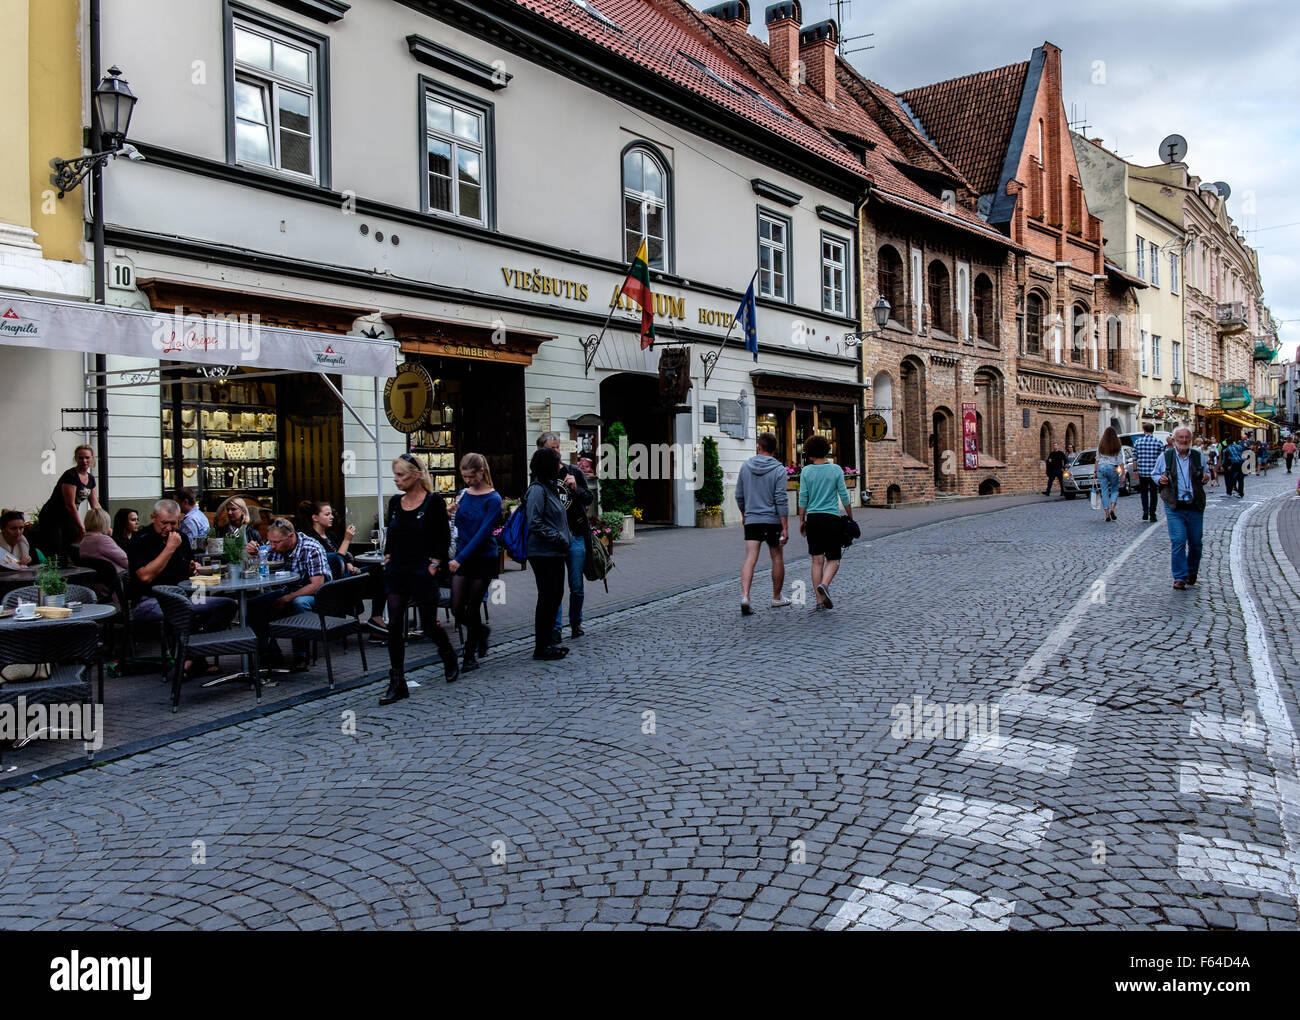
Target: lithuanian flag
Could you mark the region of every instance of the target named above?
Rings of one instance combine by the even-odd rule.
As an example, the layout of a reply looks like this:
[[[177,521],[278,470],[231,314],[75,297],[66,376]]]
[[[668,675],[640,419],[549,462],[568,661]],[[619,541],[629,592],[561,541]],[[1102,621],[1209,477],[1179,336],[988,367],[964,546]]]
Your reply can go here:
[[[653,321],[653,295],[650,288],[646,239],[643,238],[622,287],[622,292],[642,308],[641,346],[643,350],[652,346],[656,338]]]

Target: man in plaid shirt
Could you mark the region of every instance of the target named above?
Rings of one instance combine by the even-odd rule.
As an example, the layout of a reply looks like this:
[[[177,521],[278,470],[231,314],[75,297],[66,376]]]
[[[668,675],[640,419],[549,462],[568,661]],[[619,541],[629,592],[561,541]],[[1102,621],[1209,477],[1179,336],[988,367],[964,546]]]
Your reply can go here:
[[[1154,424],[1146,423],[1143,427],[1143,434],[1134,439],[1133,446],[1139,482],[1138,482],[1143,511],[1143,521],[1155,522],[1157,518],[1157,509],[1159,500],[1156,479],[1161,473],[1156,469],[1165,449],[1165,444],[1154,436]]]
[[[269,591],[248,601],[247,608],[248,624],[259,637],[259,657],[273,665],[280,661],[279,650],[270,646],[269,629],[271,621],[277,617],[314,611],[314,595],[322,584],[332,576],[323,546],[314,538],[298,532],[290,521],[281,518],[274,521],[268,529],[268,542],[273,552],[281,556],[288,570],[297,575],[298,584]],[[299,672],[307,668],[307,644],[295,638],[293,671]]]

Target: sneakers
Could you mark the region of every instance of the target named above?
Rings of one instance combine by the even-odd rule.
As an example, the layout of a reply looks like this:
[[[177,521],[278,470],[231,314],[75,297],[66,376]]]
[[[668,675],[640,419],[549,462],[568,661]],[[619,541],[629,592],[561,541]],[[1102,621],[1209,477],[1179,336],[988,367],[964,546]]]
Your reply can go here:
[[[571,624],[571,639],[576,639],[584,636],[585,632],[580,624]]]
[[[543,649],[538,649],[533,652],[533,660],[548,661],[556,661],[564,658],[567,653],[567,648],[563,648],[559,646],[553,645]]]
[[[833,609],[833,603],[828,590],[825,584],[819,584],[816,588],[817,593],[821,596],[821,604],[827,609]]]
[[[744,616],[748,616],[753,615],[753,608],[748,598],[741,598],[741,614]]]
[[[1190,574],[1186,581],[1186,585],[1189,587],[1195,586],[1197,582],[1197,574]]]
[[[777,608],[785,607],[791,605],[791,600],[782,596],[781,598],[774,598],[771,602],[771,608]]]

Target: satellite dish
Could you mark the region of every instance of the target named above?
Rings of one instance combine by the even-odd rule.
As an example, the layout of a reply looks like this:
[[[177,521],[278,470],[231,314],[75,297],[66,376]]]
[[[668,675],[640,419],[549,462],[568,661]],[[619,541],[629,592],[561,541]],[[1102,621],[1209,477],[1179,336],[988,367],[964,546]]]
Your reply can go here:
[[[1225,181],[1217,181],[1213,183],[1213,187],[1225,201],[1231,196],[1231,188]]]
[[[1168,164],[1179,163],[1183,161],[1188,149],[1187,141],[1183,136],[1176,134],[1171,134],[1160,143],[1159,152],[1162,162]]]

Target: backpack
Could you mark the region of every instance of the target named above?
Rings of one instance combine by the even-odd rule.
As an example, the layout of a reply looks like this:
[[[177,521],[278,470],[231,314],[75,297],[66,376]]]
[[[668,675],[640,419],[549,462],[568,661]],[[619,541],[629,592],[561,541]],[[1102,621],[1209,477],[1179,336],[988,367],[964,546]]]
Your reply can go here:
[[[517,562],[524,563],[527,559],[528,526],[525,506],[522,501],[512,512],[501,532],[499,539],[501,546],[510,557]]]
[[[1229,464],[1236,465],[1242,463],[1242,451],[1239,444],[1234,443],[1227,448],[1227,459]]]
[[[606,592],[608,592],[608,585],[607,578],[608,572],[614,568],[615,564],[604,543],[595,539],[588,530],[586,537],[586,553],[583,566],[583,574],[585,579],[593,582],[598,580],[604,583]]]

